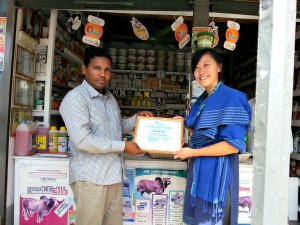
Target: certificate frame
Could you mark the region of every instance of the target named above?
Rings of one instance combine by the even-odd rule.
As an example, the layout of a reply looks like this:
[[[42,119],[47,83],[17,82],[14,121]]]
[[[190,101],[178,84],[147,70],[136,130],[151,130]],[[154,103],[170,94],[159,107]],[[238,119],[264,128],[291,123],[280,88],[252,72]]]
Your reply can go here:
[[[34,90],[34,82],[30,80],[22,78],[15,76],[14,89],[14,104],[17,105],[24,106],[28,106],[33,107],[34,99],[34,94],[33,96]]]
[[[144,117],[138,116],[136,122],[136,126],[134,136],[134,140],[139,146],[142,150],[149,153],[170,154],[173,152],[177,151],[182,148],[183,142],[184,119],[179,118],[173,119],[175,118],[148,117]]]
[[[12,108],[11,112],[10,129],[10,134],[11,136],[15,136],[17,126],[21,123],[22,120],[31,121],[32,119],[32,111],[28,109],[16,108]]]
[[[34,53],[23,47],[19,45],[17,45],[16,50],[16,74],[25,76],[26,77],[32,79],[34,79],[35,73],[35,64],[36,58]]]

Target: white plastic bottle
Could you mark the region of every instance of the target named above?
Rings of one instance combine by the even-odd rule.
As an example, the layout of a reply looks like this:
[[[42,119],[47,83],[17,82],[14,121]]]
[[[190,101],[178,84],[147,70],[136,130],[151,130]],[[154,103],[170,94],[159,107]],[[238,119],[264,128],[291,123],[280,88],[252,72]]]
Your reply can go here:
[[[58,131],[56,126],[51,126],[50,130],[49,131],[49,152],[58,152]]]
[[[30,127],[27,123],[27,121],[23,120],[18,126],[16,130],[15,144],[14,149],[14,154],[17,156],[29,156],[33,154],[34,154],[34,152],[32,148],[32,132]]]
[[[66,129],[66,127],[62,126],[58,132],[58,152],[67,152],[68,148],[68,133]]]

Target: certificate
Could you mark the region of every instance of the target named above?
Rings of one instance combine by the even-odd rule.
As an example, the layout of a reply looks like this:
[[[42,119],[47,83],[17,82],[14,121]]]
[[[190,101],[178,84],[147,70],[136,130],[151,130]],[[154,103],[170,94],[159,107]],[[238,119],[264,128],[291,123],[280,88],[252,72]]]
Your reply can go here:
[[[136,127],[135,131],[134,140],[139,146],[142,150],[151,153],[156,153],[169,154],[180,149],[183,144],[183,133],[184,119],[163,118],[153,117],[138,117],[136,123]]]

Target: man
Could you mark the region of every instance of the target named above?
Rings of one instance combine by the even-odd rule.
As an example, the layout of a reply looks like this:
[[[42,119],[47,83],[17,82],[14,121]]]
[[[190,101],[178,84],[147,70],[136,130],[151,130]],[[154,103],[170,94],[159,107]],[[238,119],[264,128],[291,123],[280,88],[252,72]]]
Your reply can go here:
[[[92,47],[86,50],[82,72],[85,77],[83,83],[68,93],[63,100],[60,108],[60,112],[67,128],[70,138],[70,148],[72,155],[70,161],[70,182],[74,195],[77,207],[76,216],[76,225],[122,225],[122,175],[125,170],[124,165],[123,152],[133,155],[138,155],[144,153],[135,142],[126,142],[122,141],[122,135],[133,130],[136,122],[136,115],[127,119],[122,119],[120,110],[115,99],[109,91],[105,88],[111,77],[111,57],[105,50]],[[152,112],[146,111],[138,112],[138,116],[153,116]]]

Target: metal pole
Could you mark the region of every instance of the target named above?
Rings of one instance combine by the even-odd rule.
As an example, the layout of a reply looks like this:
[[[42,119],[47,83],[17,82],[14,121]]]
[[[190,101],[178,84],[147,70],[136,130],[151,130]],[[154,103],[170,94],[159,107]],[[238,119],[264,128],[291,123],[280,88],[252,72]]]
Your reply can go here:
[[[273,225],[283,225],[288,223],[288,197],[289,165],[291,142],[291,118],[293,81],[295,34],[296,10],[296,0],[260,0],[259,17],[258,50],[257,65],[256,108],[256,119],[255,123],[256,131],[254,142],[255,155],[254,162],[253,197],[252,225],[272,224]]]

